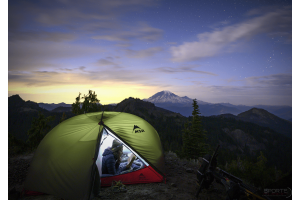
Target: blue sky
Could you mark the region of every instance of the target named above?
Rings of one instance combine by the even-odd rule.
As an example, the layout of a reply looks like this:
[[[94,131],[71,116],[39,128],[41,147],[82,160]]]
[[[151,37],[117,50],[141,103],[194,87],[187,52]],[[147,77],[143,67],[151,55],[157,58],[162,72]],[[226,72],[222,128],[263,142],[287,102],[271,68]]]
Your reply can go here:
[[[186,96],[213,103],[227,102],[234,104],[255,105],[259,104],[270,105],[292,105],[292,1],[266,0],[237,1],[233,0],[211,1],[187,0],[183,1],[169,0],[113,0],[107,1],[97,0],[78,1],[80,0],[28,1],[9,0],[8,5],[8,95],[19,94],[23,99],[48,103],[73,103],[79,92],[86,94],[90,88],[95,91],[102,103],[117,103],[128,97],[148,98],[159,91],[168,90],[180,96]]]

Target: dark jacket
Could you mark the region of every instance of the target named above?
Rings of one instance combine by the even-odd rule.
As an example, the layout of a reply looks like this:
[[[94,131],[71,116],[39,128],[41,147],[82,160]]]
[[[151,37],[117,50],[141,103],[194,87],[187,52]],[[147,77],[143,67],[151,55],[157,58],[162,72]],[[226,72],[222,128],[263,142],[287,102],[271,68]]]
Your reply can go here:
[[[102,155],[103,156],[102,161],[102,174],[106,174],[119,175],[122,170],[123,169],[118,166],[120,165],[116,166],[116,161],[110,147],[106,149],[105,150]]]

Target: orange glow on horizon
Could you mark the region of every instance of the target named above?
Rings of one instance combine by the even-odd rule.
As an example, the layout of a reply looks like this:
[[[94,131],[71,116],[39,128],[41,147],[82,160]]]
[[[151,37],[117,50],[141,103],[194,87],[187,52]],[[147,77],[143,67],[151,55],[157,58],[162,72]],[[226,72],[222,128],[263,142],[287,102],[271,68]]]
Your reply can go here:
[[[71,104],[75,102],[75,99],[78,95],[80,91],[81,96],[88,93],[88,89],[89,90],[95,91],[100,102],[102,104],[118,103],[127,98],[131,97],[143,99],[144,98],[148,98],[152,95],[158,91],[158,88],[150,86],[126,84],[119,85],[121,84],[110,83],[112,84],[101,85],[101,87],[97,87],[90,85],[75,85],[53,86],[29,87],[19,84],[9,84],[8,92],[8,96],[11,96],[17,94],[24,100],[26,101],[30,100],[39,103],[62,103]]]

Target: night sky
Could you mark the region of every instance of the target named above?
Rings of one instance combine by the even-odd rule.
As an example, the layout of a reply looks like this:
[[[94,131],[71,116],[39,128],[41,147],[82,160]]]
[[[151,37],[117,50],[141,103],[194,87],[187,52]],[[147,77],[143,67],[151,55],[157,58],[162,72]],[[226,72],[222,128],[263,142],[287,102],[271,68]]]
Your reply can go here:
[[[128,97],[148,98],[159,91],[168,90],[180,96],[185,96],[212,103],[225,103],[249,105],[292,105],[292,0],[223,0],[217,1],[179,0],[76,0],[26,1],[8,0],[8,96],[18,94],[25,100],[48,103],[73,103],[79,92],[86,94],[89,89],[94,90],[103,104],[117,103]]]

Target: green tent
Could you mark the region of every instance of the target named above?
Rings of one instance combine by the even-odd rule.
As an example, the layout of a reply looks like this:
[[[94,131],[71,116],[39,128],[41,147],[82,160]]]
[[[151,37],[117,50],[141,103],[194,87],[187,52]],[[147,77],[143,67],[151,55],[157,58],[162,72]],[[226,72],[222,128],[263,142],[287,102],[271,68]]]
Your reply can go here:
[[[118,112],[97,112],[79,115],[64,121],[51,130],[44,138],[39,145],[32,161],[24,186],[24,190],[35,191],[50,194],[67,199],[75,200],[80,199],[84,200],[93,198],[93,189],[98,186],[95,180],[99,172],[102,182],[106,184],[110,183],[114,179],[123,181],[129,184],[156,182],[160,182],[164,180],[165,173],[163,152],[159,136],[154,128],[147,122],[139,117],[131,114]],[[113,137],[121,142],[139,158],[143,161],[143,168],[130,173],[102,178],[101,169],[101,158],[100,151],[103,140],[104,133]]]

